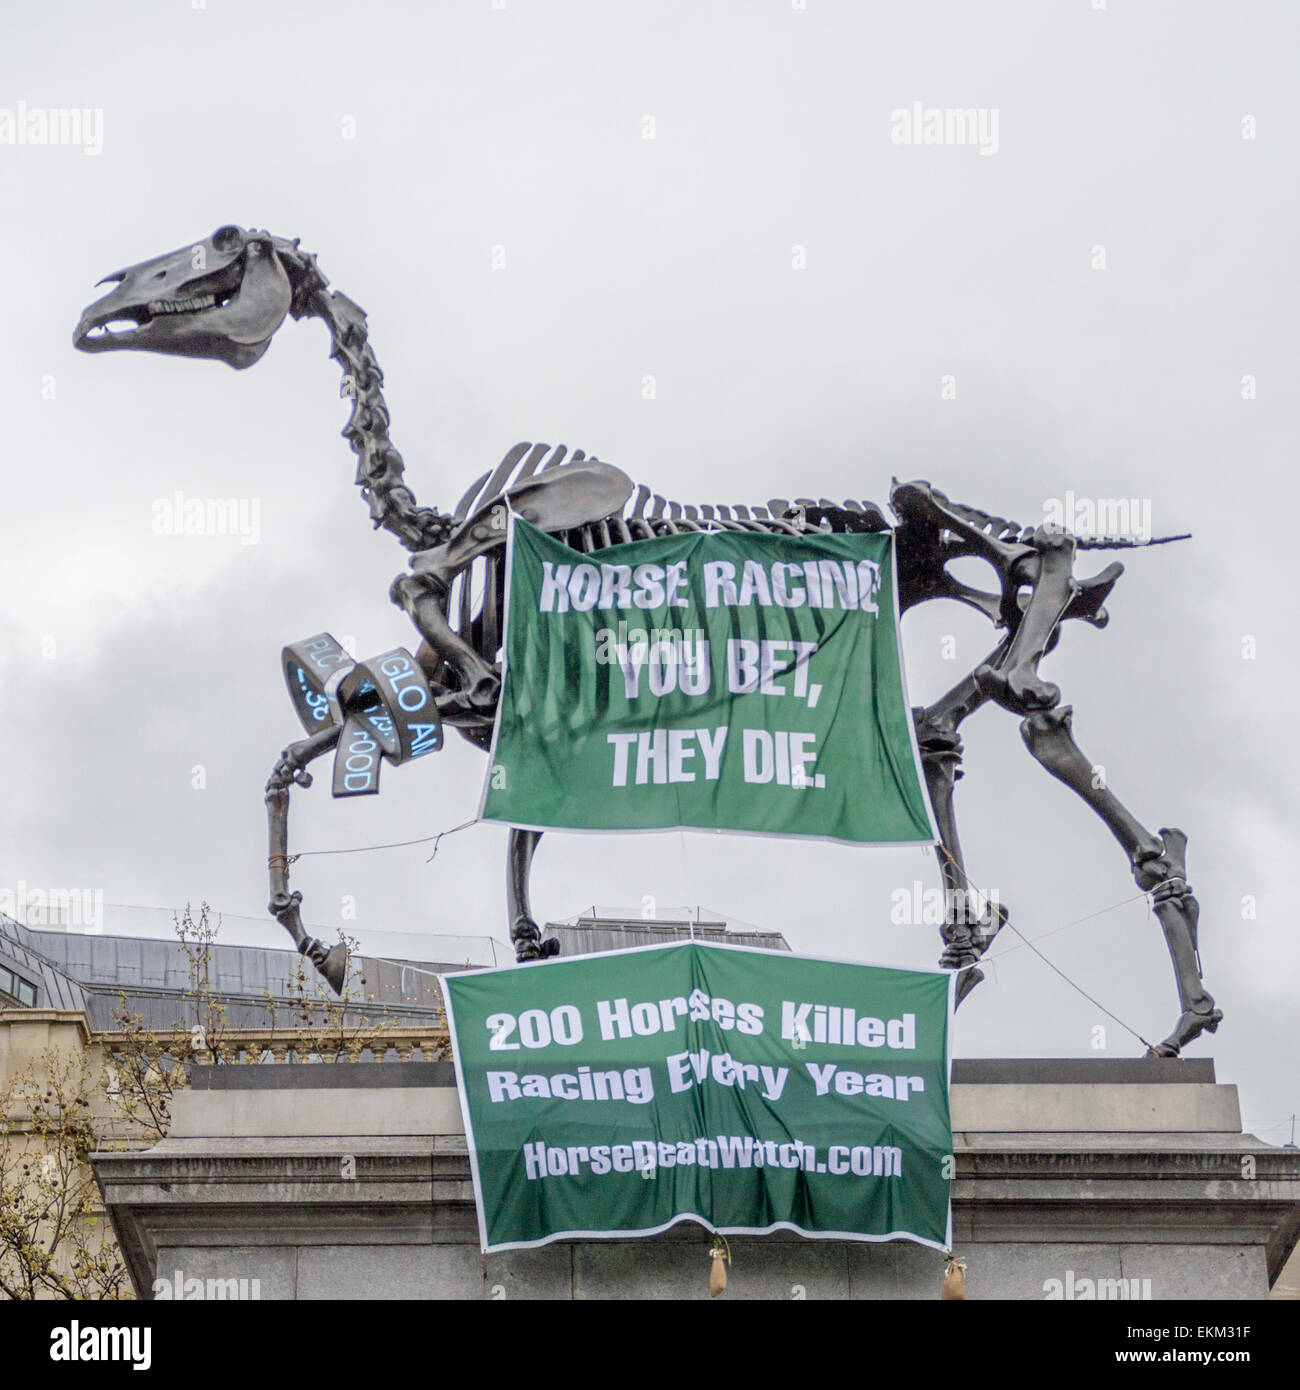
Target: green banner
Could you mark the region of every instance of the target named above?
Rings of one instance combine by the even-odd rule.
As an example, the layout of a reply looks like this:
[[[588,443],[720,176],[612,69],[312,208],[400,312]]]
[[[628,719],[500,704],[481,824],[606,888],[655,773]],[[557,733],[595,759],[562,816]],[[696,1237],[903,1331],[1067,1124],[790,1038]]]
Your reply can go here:
[[[873,1241],[907,1238],[942,1250],[950,1247],[951,1128],[948,1099],[951,977],[947,972],[898,970],[690,941],[442,977],[484,1251],[541,1245],[557,1239],[653,1234],[686,1220],[729,1234],[764,1234],[784,1228],[809,1237]]]
[[[686,828],[820,838],[867,844],[932,842],[936,838],[919,764],[901,665],[892,537],[889,533],[781,535],[730,531],[680,534],[581,554],[514,517],[509,538],[504,683],[480,817],[524,827],[598,831]]]

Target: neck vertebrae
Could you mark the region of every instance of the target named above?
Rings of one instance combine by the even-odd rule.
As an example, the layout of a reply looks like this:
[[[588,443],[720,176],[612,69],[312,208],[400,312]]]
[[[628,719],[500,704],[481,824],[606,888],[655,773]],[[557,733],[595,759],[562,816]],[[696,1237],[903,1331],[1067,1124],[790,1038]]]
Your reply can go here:
[[[327,280],[316,267],[314,258],[293,247],[289,252],[277,246],[294,282],[293,318],[318,317],[325,321],[332,339],[331,357],[338,362],[343,374],[341,393],[352,400],[351,415],[342,433],[358,459],[356,481],[366,499],[374,526],[390,531],[412,552],[431,548],[446,540],[455,523],[434,509],[420,506],[405,483],[403,459],[389,438],[389,413],[382,391],[383,375],[369,342],[365,312],[344,295],[329,290]]]

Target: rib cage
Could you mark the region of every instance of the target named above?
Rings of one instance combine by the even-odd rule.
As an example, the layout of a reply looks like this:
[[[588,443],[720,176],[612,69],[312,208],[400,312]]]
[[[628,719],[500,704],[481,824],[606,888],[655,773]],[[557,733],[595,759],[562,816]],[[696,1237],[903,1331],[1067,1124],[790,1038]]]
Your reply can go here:
[[[802,530],[782,514],[792,511],[787,499],[770,499],[766,506],[683,504],[665,499],[641,484],[619,515],[558,535],[569,547],[587,554],[616,545],[668,535],[717,529],[800,535]],[[447,612],[452,625],[477,650],[494,658],[501,644],[504,605],[505,561],[503,549],[475,559],[454,581]],[[524,443],[511,447],[496,468],[480,475],[460,499],[454,513],[455,522],[463,522],[488,502],[539,471],[601,461],[578,448],[570,453],[565,446]],[[795,502],[816,525],[826,513],[832,530],[880,531],[890,525],[876,504],[849,499],[843,503],[802,498]]]
[[[582,554],[660,536],[719,529],[800,535],[810,526],[837,531],[880,531],[898,528],[874,502],[846,499],[840,504],[826,498],[769,499],[766,505],[684,504],[666,499],[641,484],[619,514],[557,536]],[[453,582],[447,613],[452,626],[478,651],[494,661],[501,645],[505,599],[505,555],[503,547],[474,560]],[[537,472],[601,461],[582,450],[523,442],[511,447],[496,468],[480,475],[461,498],[453,516],[459,525],[488,503]],[[1030,545],[1037,529],[957,503],[933,489],[946,510],[1001,550]],[[1014,619],[1014,613],[999,612],[999,599],[937,575],[918,598],[944,596],[969,603],[994,621]],[[1083,582],[1081,596],[1066,615],[1104,622],[1101,604],[1120,573],[1119,565]],[[1184,537],[1165,537],[1143,542],[1121,537],[1075,537],[1077,550],[1138,548]],[[931,539],[938,550],[970,549],[951,545],[958,538],[934,525]],[[899,579],[909,589],[906,565]]]

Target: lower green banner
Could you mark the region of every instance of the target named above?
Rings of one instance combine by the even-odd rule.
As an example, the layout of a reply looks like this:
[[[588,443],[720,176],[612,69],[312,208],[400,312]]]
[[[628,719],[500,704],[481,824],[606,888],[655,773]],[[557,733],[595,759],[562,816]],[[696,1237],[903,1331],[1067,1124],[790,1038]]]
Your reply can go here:
[[[541,1245],[560,1239],[654,1234],[686,1220],[726,1234],[765,1234],[782,1228],[813,1238],[879,1241],[907,1238],[941,1250],[950,1248],[952,1144],[948,1089],[952,976],[946,972],[902,970],[685,940],[667,945],[441,976],[473,1176],[482,1248],[491,1251]]]

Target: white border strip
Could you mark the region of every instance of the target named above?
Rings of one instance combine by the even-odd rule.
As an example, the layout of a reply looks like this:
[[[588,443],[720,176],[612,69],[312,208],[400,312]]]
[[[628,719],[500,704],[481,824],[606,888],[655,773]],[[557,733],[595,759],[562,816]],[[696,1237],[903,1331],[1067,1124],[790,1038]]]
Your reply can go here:
[[[896,651],[904,706],[904,717],[908,728],[909,742],[912,750],[914,770],[919,784],[923,803],[928,817],[932,845],[939,844],[940,838],[929,794],[928,783],[921,761],[907,679],[899,602],[899,586],[897,570],[897,556],[896,531],[890,530],[890,547]],[[891,842],[896,843],[920,843],[916,842]]]
[[[485,817],[486,802],[493,772],[497,764],[497,750],[502,721],[505,691],[509,668],[509,642],[513,605],[510,600],[515,549],[516,527],[519,516],[503,494],[503,500],[508,509],[504,587],[504,614],[501,643],[501,683],[494,720],[487,772],[484,777],[476,814],[478,821],[490,824],[511,824]],[[518,826],[529,829],[536,827]]]

